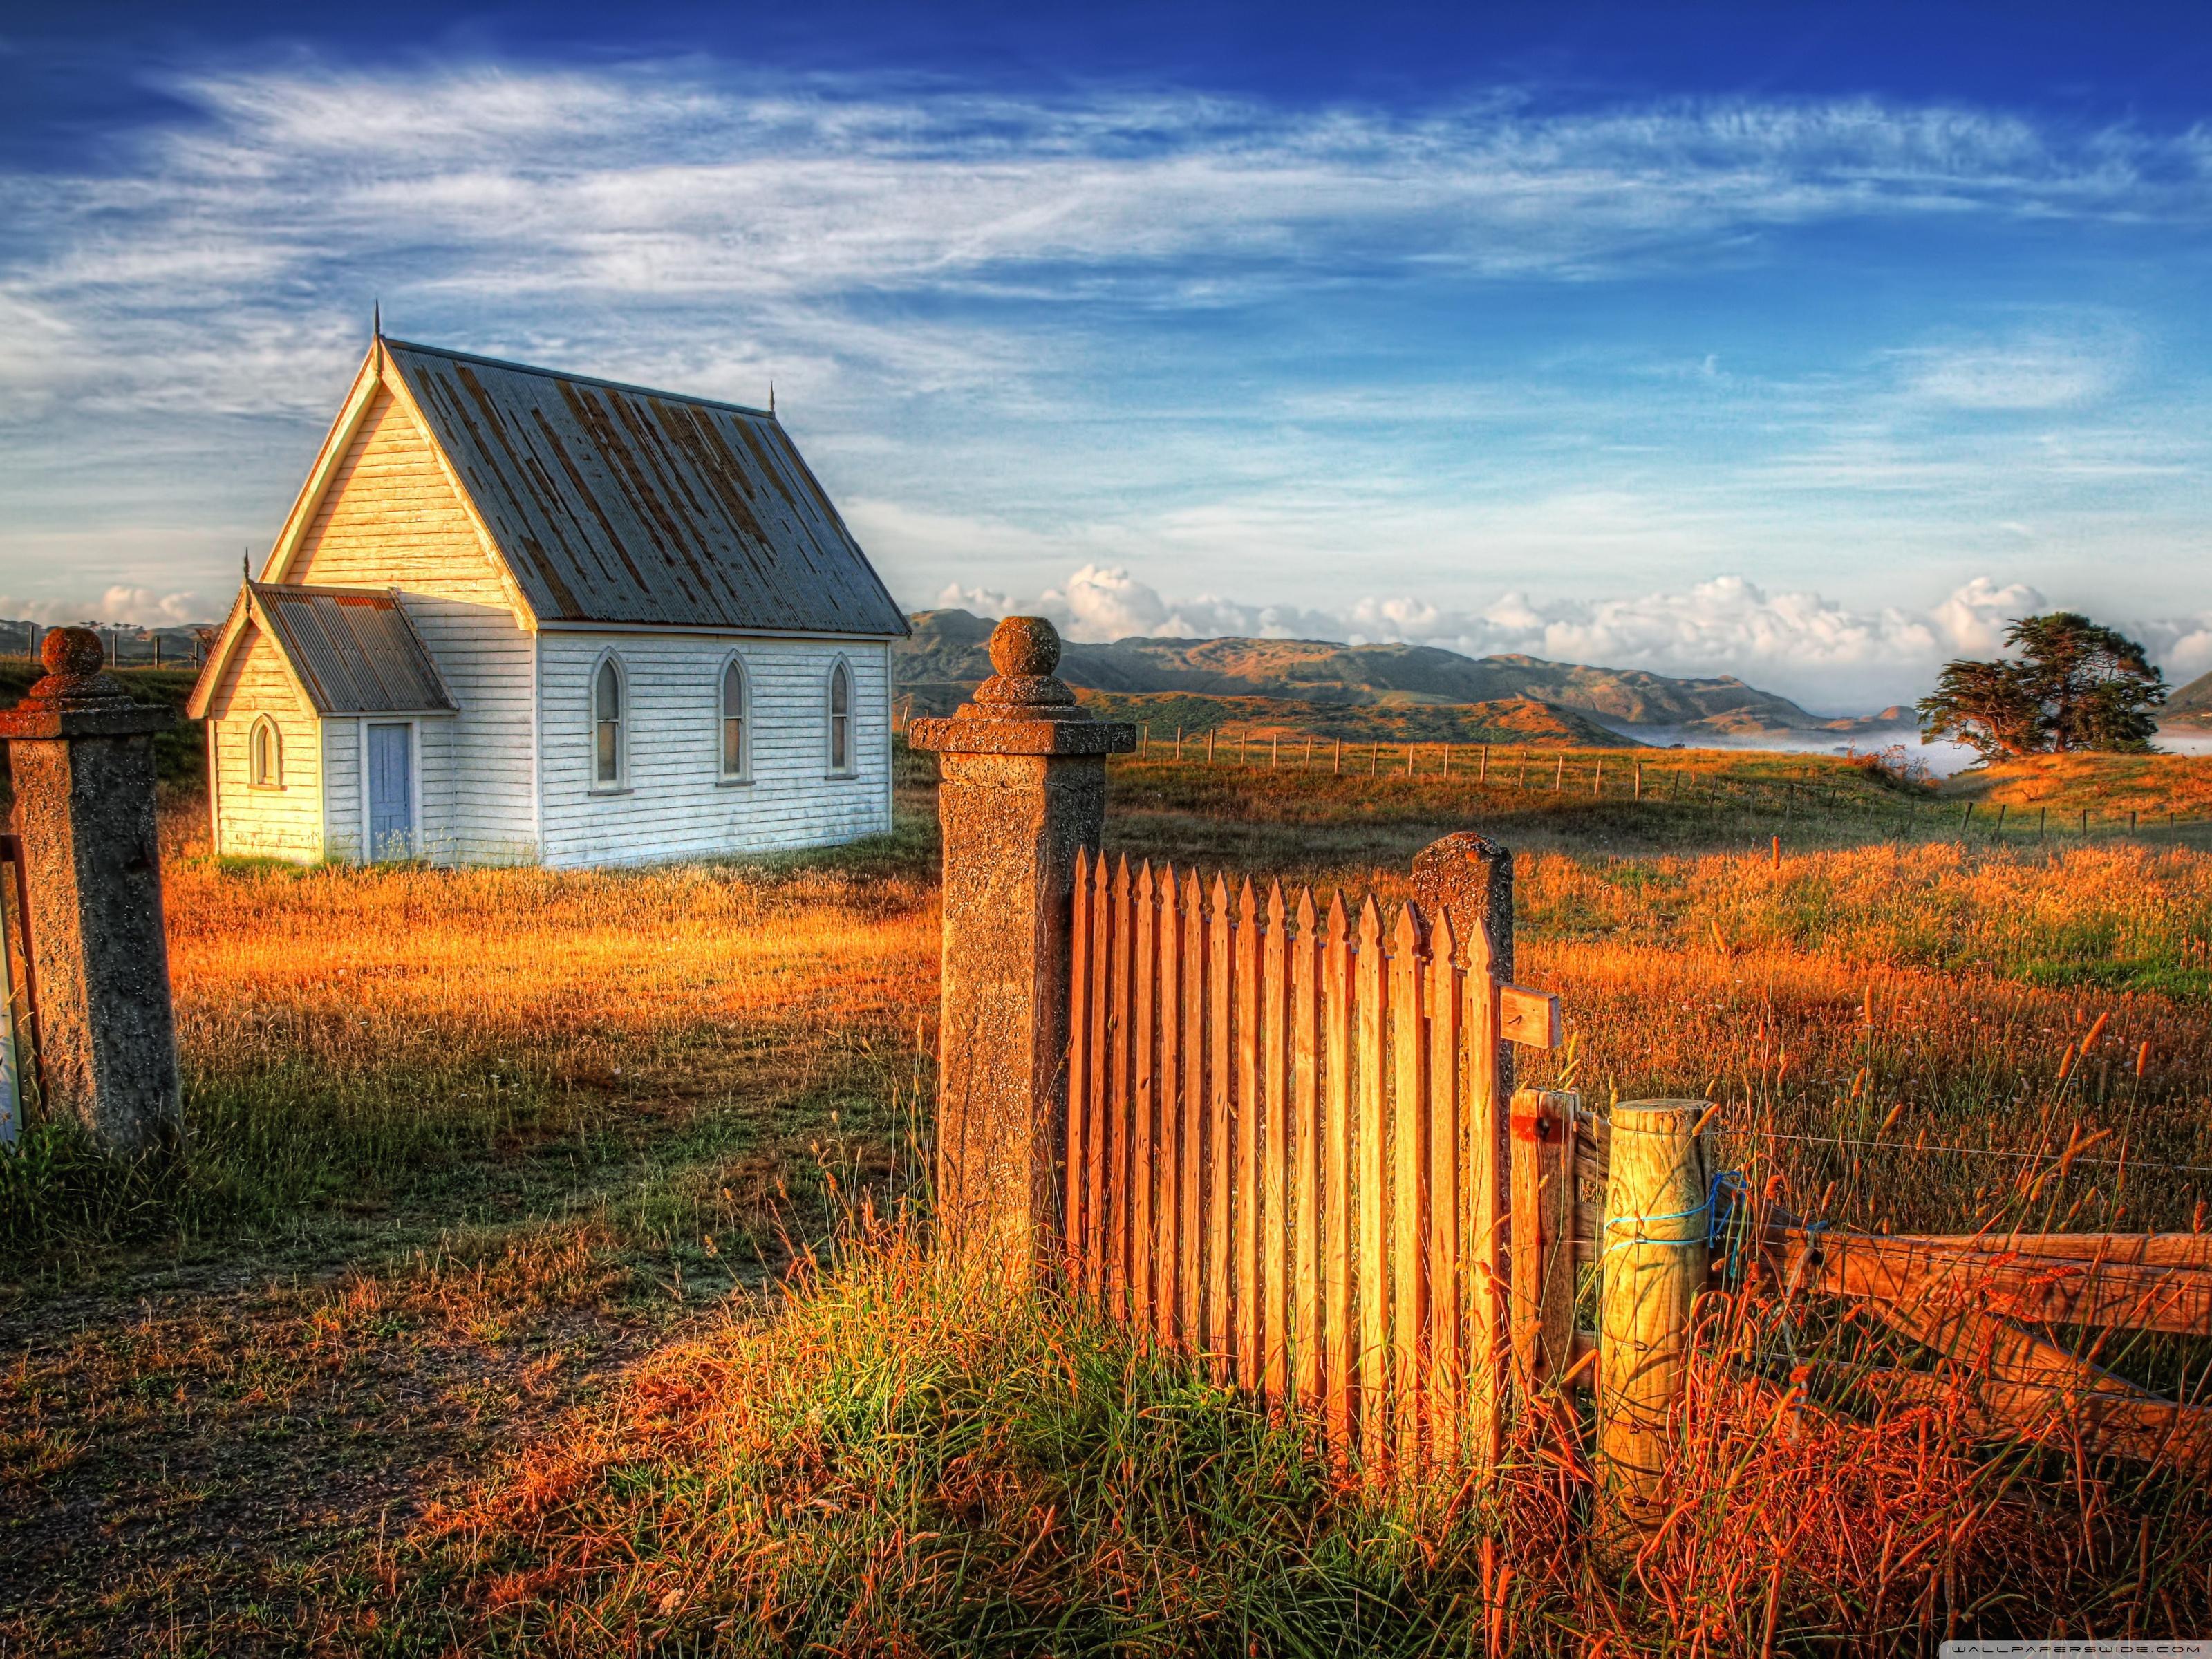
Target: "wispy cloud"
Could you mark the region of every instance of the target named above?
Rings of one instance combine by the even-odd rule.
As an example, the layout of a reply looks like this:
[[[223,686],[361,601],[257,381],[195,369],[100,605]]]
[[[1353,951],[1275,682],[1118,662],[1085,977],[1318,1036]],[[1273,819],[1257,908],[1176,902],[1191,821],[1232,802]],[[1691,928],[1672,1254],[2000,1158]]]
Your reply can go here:
[[[1994,315],[1914,284],[1877,328],[1838,305],[1838,246],[1885,240],[1894,261],[1944,237],[1993,261],[2062,226],[2074,243],[2212,234],[2212,150],[2199,134],[2063,127],[1987,109],[1857,100],[1560,102],[1509,87],[1418,112],[1289,106],[1165,88],[1016,97],[945,82],[779,76],[693,60],[604,69],[204,70],[167,83],[189,114],[116,139],[80,173],[0,175],[0,580],[40,604],[81,608],[103,588],[219,596],[244,541],[271,532],[362,350],[372,295],[397,333],[753,401],[770,380],[872,553],[904,592],[959,586],[1038,593],[1048,571],[1092,570],[1060,589],[1071,617],[1152,615],[1147,580],[1282,596],[1275,605],[1162,600],[1159,621],[1257,615],[1267,627],[1418,630],[1444,642],[1751,674],[1907,674],[1955,635],[1924,602],[2007,561],[2055,593],[2051,562],[2135,542],[2121,574],[2201,565],[2206,396],[2137,322],[2072,293]],[[1856,605],[1812,597],[1856,582]],[[1747,305],[1745,271],[1771,273]]]
[[[0,358],[0,383],[17,411],[42,394],[178,394],[268,407],[265,354],[315,359],[335,349],[331,293],[382,279],[407,290],[674,307],[742,301],[822,319],[822,307],[857,293],[951,293],[1073,305],[1103,298],[1197,307],[1322,276],[1453,269],[1475,276],[1589,280],[1740,254],[1740,233],[1826,218],[1891,216],[2212,216],[2212,179],[2190,146],[2122,131],[2056,136],[2003,115],[1856,100],[1798,106],[1727,103],[1557,112],[1505,94],[1413,118],[1353,108],[1294,112],[1202,94],[1120,94],[1021,100],[946,88],[896,95],[857,82],[765,81],[672,65],[595,73],[491,70],[362,75],[302,70],[184,78],[172,88],[202,118],[143,136],[125,172],[5,180],[13,233],[0,294],[20,343]],[[1929,393],[1966,402],[2071,396],[2081,371],[2019,353],[1930,359],[1919,376]],[[947,368],[928,326],[912,320],[849,351],[903,370],[909,342]],[[145,349],[185,317],[210,348],[197,359]]]
[[[1905,388],[1911,396],[1956,409],[1990,410],[2043,410],[2065,408],[2092,401],[2118,386],[2130,370],[2137,343],[2132,335],[2110,327],[2071,337],[2036,331],[2010,340],[1908,349],[1893,354],[1905,371]]]

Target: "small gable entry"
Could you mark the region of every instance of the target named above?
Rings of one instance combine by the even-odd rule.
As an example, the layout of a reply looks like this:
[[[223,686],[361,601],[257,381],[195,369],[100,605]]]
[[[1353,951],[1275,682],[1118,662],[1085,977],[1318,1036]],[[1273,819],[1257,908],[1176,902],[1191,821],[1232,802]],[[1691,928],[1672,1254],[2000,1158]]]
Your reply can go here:
[[[380,337],[374,340],[261,571],[245,585],[194,694],[193,713],[209,722],[211,829],[218,852],[285,857],[588,866],[818,847],[889,830],[891,802],[890,646],[908,624],[774,411]]]

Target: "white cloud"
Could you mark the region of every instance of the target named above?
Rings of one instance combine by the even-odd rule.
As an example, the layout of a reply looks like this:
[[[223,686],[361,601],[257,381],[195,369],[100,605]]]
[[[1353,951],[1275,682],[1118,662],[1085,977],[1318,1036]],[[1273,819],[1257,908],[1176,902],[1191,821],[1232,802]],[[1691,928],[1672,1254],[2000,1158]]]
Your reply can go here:
[[[1896,354],[1905,372],[1907,394],[1951,408],[1986,410],[2046,410],[2087,403],[2108,393],[2124,380],[2134,353],[2134,341],[2107,330],[2099,337],[2072,338],[2040,332],[2010,341],[1913,349]]]
[[[948,587],[936,602],[994,617],[1016,611],[1050,617],[1073,641],[1104,641],[1130,635],[1302,637],[1437,646],[1473,656],[1510,653],[1692,678],[1729,674],[1806,701],[1810,708],[1859,713],[1925,693],[1940,664],[1954,655],[1996,653],[2006,620],[2050,606],[2033,586],[1976,577],[1924,611],[1898,607],[1858,611],[1810,592],[1770,592],[1739,576],[1722,576],[1684,590],[1589,601],[1537,600],[1521,592],[1505,592],[1480,610],[1449,610],[1415,598],[1364,598],[1338,613],[1211,598],[1170,599],[1125,568],[1085,566],[1062,584],[1026,598],[971,588]],[[2121,624],[2150,646],[2177,684],[2212,664],[2212,611],[2191,618]]]
[[[112,585],[98,595],[50,599],[16,599],[0,593],[0,617],[30,620],[47,627],[91,624],[119,623],[153,628],[203,623],[221,618],[228,606],[196,592],[158,592],[149,588]]]

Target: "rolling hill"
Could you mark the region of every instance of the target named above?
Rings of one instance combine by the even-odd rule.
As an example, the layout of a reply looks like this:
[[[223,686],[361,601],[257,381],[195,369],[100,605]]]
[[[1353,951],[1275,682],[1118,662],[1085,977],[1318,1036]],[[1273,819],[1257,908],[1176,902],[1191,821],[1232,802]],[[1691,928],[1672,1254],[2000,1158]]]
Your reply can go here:
[[[1859,732],[1899,722],[1905,712],[1897,708],[1870,719],[1831,720],[1730,677],[1684,680],[1640,671],[1589,667],[1516,654],[1475,659],[1437,647],[1389,644],[1352,646],[1331,641],[1225,637],[1206,640],[1130,637],[1108,644],[1067,644],[1060,672],[1073,685],[1100,693],[1270,699],[1307,705],[1318,711],[1412,710],[1526,701],[1591,720],[1724,734],[1804,731]],[[896,648],[895,671],[900,692],[914,696],[916,711],[945,713],[989,671],[987,645],[993,622],[960,609],[916,613],[912,636]]]
[[[2159,714],[2160,719],[2198,726],[2212,726],[2212,672],[2208,672],[2172,692]]]

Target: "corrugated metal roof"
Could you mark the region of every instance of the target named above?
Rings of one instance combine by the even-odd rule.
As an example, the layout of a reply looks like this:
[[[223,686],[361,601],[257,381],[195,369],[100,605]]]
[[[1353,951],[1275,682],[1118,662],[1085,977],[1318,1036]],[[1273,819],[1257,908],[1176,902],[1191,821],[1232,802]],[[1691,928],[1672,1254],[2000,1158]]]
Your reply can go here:
[[[456,710],[456,705],[416,629],[392,593],[368,590],[249,583],[257,616],[263,617],[321,715]]]
[[[903,636],[907,621],[773,414],[386,339],[383,343],[540,621],[755,628],[783,631]]]

